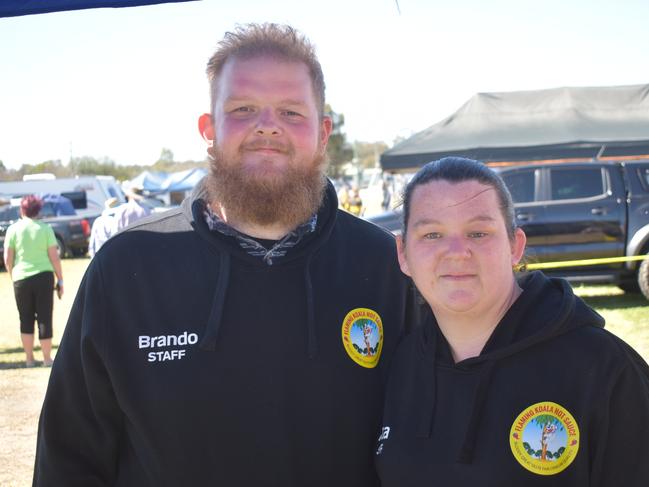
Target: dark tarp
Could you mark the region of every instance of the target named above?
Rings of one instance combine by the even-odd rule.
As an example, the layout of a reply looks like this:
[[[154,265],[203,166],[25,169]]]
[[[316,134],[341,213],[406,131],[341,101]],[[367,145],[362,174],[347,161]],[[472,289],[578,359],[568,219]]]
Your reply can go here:
[[[415,169],[427,162],[449,155],[463,156],[485,161],[520,161],[569,158],[586,158],[649,154],[649,84],[640,85],[605,87],[560,88],[543,90],[476,94],[451,116],[401,142],[381,155],[381,165],[385,171],[403,171]]]
[[[193,0],[124,0],[120,1],[102,0],[46,0],[0,0],[0,17],[7,17],[47,13],[59,11],[78,10],[91,8],[114,7],[126,7],[167,3],[173,3]]]

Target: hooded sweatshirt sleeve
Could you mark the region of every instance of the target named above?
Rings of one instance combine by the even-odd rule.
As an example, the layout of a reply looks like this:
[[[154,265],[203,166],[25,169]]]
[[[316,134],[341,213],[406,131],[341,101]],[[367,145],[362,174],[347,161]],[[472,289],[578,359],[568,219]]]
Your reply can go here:
[[[610,391],[609,406],[602,420],[600,432],[595,441],[592,465],[591,486],[596,487],[612,487],[616,486],[635,487],[646,487],[649,483],[649,366],[633,349],[619,340],[620,345],[628,358],[620,370]]]
[[[122,415],[112,388],[110,378],[103,364],[102,338],[104,331],[103,289],[99,261],[94,259],[85,276],[74,303],[51,375],[39,423],[36,459],[33,485],[40,487],[50,486],[85,487],[114,485],[117,473],[117,448],[122,428]]]

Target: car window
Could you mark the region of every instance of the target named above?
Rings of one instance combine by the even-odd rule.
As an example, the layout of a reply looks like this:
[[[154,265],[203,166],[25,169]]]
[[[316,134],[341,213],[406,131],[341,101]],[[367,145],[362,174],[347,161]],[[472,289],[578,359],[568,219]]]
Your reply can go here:
[[[47,203],[44,203],[39,213],[39,217],[45,218],[48,217],[56,216],[56,212],[52,203],[49,202],[45,202]]]
[[[19,208],[15,206],[8,206],[0,209],[0,221],[13,221],[18,220],[20,216],[19,213]]]
[[[604,184],[602,176],[602,172],[600,168],[574,168],[570,169],[554,168],[550,170],[551,190],[551,200],[557,200],[576,199],[593,197],[604,194]]]
[[[520,203],[531,202],[535,199],[534,194],[535,182],[534,173],[533,169],[528,171],[519,171],[500,174],[502,177],[512,196],[514,203]]]

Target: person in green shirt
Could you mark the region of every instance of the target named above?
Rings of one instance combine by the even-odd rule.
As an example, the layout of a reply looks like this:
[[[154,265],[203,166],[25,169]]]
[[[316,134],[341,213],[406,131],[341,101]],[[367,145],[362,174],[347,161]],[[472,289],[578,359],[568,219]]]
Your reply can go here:
[[[16,301],[20,319],[21,338],[26,357],[26,367],[36,366],[33,353],[34,339],[34,321],[38,323],[39,339],[43,355],[43,364],[48,367],[52,365],[51,351],[54,273],[57,279],[56,288],[59,298],[63,295],[63,276],[54,233],[50,226],[35,219],[38,215],[43,204],[41,199],[33,195],[22,197],[20,209],[21,219],[10,226],[7,230],[4,245],[4,258],[5,266],[13,282]]]

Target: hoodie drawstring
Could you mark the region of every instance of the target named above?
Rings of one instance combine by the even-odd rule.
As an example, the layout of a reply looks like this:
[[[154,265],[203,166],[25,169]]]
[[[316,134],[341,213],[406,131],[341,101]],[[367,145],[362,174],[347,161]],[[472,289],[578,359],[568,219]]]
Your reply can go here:
[[[434,419],[436,402],[436,374],[435,359],[438,339],[434,332],[429,335],[427,343],[422,343],[422,364],[418,370],[418,374],[417,383],[428,385],[419,400],[422,411],[417,429],[417,438],[430,438],[432,431]]]
[[[484,365],[480,373],[473,403],[472,411],[468,423],[463,443],[458,456],[458,463],[464,464],[468,464],[472,463],[475,443],[479,429],[479,426],[495,364],[495,361],[487,361]]]
[[[226,252],[221,252],[219,260],[219,274],[216,289],[206,327],[204,337],[200,344],[200,349],[207,351],[214,351],[216,346],[221,325],[226,292],[227,290],[230,272],[230,255]]]
[[[316,331],[315,316],[314,303],[313,288],[310,271],[311,262],[312,258],[312,254],[309,254],[306,261],[304,274],[305,278],[306,303],[307,313],[307,355],[309,359],[313,359],[317,356],[318,350],[317,335]]]

